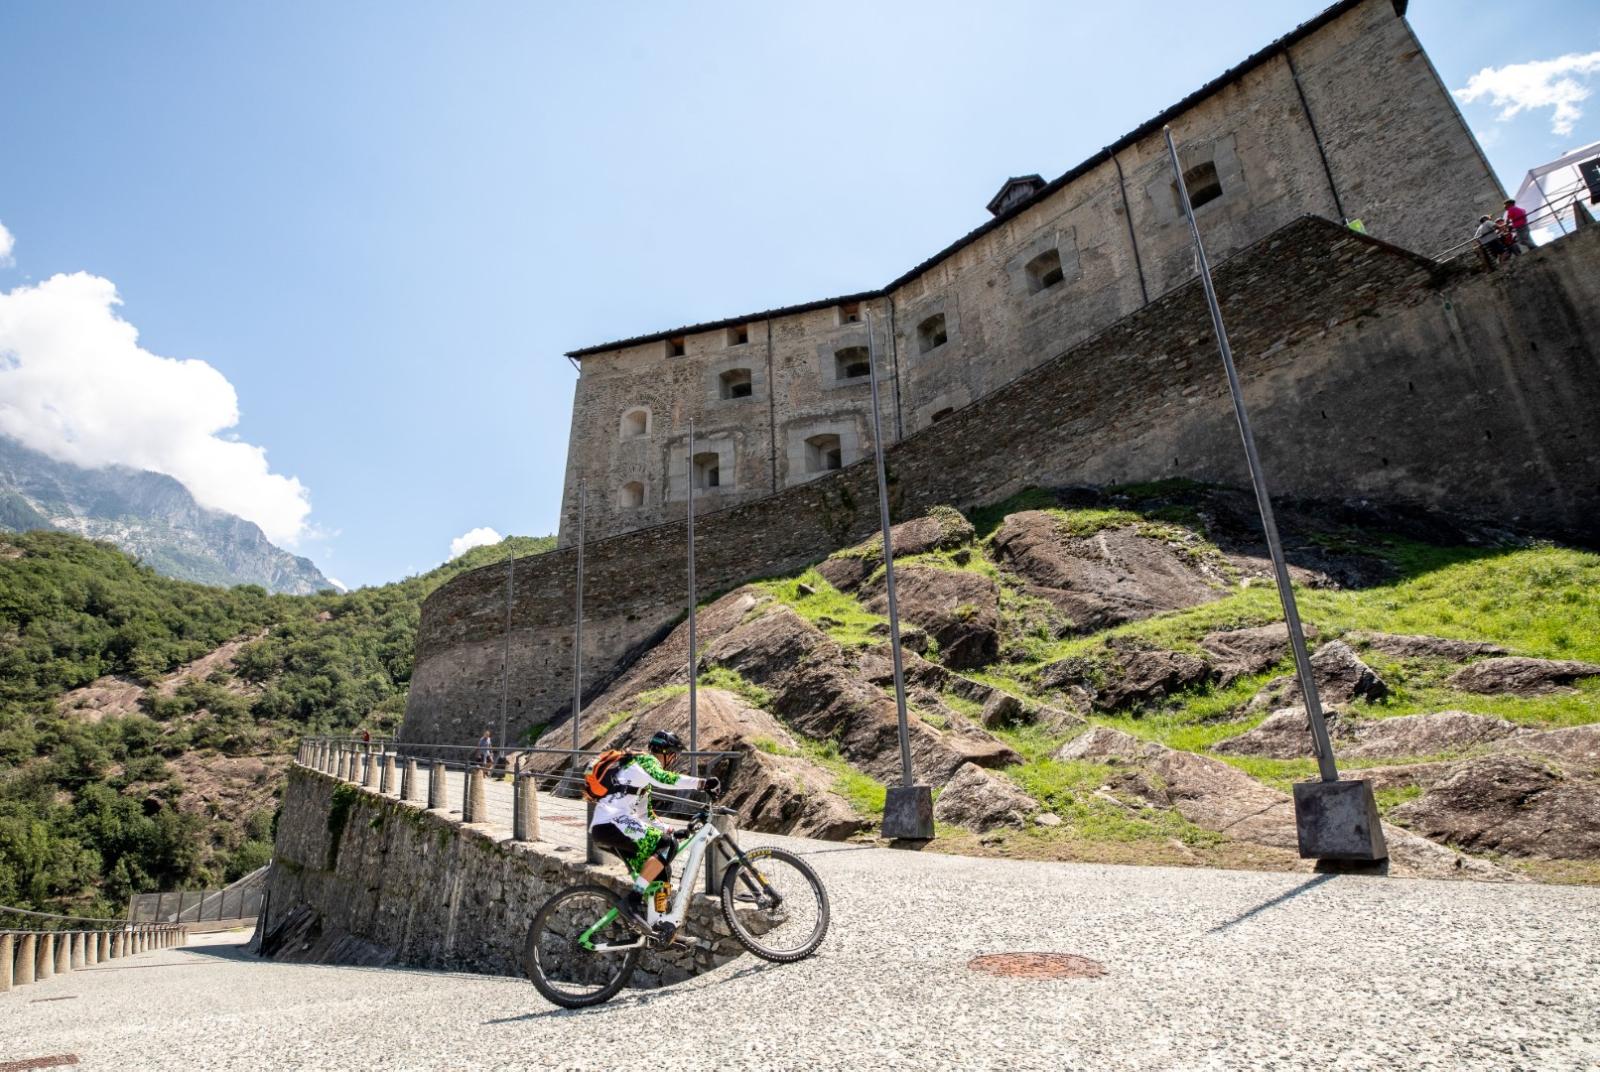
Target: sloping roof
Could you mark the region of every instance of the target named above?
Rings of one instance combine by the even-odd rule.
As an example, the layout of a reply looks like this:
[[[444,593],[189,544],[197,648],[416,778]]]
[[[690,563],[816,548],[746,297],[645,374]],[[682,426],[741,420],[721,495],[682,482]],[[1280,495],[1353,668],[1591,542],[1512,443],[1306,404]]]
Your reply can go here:
[[[1155,132],[1207,98],[1368,0],[1342,0],[1245,59],[1132,131],[1052,181],[1030,197],[984,223],[881,288],[651,333],[645,335],[571,350],[564,356],[578,358],[680,336],[710,331],[734,325],[812,311],[843,303],[879,298],[908,283],[947,258],[1122,151]],[[1406,16],[1409,0],[1391,0],[1397,18]]]
[[[987,204],[985,208],[993,214],[997,214],[1000,210],[1000,206],[1010,191],[1016,186],[1023,185],[1031,188],[1045,186],[1045,181],[1038,173],[1022,176],[1016,176],[1008,178],[999,190]]]

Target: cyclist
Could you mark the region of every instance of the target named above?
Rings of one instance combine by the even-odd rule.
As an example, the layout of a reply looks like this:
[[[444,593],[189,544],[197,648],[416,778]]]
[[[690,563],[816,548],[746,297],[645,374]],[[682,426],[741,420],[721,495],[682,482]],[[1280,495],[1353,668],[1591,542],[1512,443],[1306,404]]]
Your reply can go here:
[[[720,788],[720,780],[679,774],[671,770],[683,747],[680,737],[668,730],[657,730],[649,740],[646,754],[631,755],[616,765],[606,779],[608,792],[596,802],[590,829],[595,844],[622,857],[632,878],[633,889],[624,901],[626,923],[641,933],[650,934],[643,894],[661,875],[678,849],[677,832],[658,823],[650,804],[652,788],[702,790],[716,796]]]

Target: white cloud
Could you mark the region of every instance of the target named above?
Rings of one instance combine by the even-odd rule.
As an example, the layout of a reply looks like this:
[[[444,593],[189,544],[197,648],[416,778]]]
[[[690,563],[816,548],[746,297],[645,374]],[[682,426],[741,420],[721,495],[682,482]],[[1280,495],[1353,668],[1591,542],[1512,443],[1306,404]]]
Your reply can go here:
[[[1525,110],[1552,107],[1552,131],[1560,136],[1570,134],[1583,113],[1579,105],[1592,94],[1584,81],[1600,71],[1600,51],[1585,54],[1568,54],[1558,58],[1484,69],[1473,75],[1465,87],[1454,91],[1455,96],[1468,104],[1488,96],[1493,106],[1501,109],[1497,119],[1508,120]]]
[[[0,222],[0,267],[8,267],[14,264],[13,253],[15,241],[13,236],[4,225]]]
[[[474,547],[497,544],[504,538],[495,530],[487,527],[478,527],[451,541],[449,558],[453,560]]]
[[[273,542],[293,545],[307,532],[308,490],[296,479],[271,472],[264,449],[235,439],[227,432],[240,420],[236,390],[222,374],[204,361],[164,358],[139,347],[137,330],[115,312],[120,300],[111,281],[79,271],[0,293],[0,432],[55,458],[88,467],[120,464],[167,474],[182,482],[202,505],[236,514],[258,524]]]
[[[343,582],[337,578],[325,574],[326,579],[334,586],[342,592],[346,592],[350,591],[349,587]]]

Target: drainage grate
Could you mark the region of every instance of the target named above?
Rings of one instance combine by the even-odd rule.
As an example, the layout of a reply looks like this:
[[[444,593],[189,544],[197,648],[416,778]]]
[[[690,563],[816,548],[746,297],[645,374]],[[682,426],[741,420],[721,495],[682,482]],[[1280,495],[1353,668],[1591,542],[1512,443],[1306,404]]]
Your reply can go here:
[[[1026,952],[980,955],[968,961],[967,968],[1003,977],[1034,979],[1059,979],[1092,978],[1106,975],[1106,969],[1098,962],[1072,954]]]

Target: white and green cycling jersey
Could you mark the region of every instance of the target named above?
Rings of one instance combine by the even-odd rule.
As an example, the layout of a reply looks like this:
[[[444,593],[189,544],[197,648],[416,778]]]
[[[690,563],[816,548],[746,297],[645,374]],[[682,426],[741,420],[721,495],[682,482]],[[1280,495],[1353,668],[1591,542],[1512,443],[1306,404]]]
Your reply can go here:
[[[591,827],[610,822],[629,834],[641,827],[657,827],[651,814],[650,799],[652,788],[698,790],[706,786],[706,779],[680,774],[666,769],[650,753],[640,753],[613,773],[613,788],[595,804]]]

